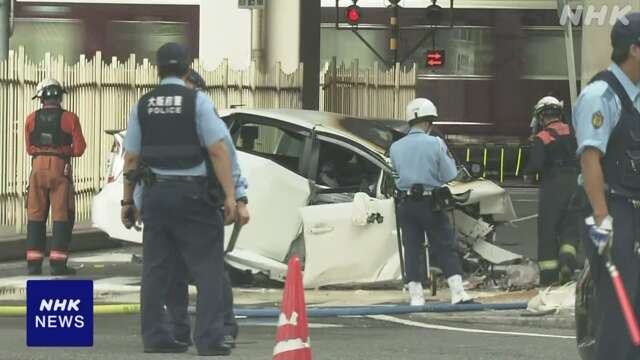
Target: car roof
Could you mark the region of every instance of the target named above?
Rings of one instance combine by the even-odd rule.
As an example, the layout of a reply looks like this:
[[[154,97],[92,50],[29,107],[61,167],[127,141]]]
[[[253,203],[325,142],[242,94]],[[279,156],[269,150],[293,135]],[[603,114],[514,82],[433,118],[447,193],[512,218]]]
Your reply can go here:
[[[220,111],[220,116],[227,116],[233,114],[245,114],[275,119],[311,130],[315,128],[316,132],[339,136],[360,144],[379,154],[384,156],[391,143],[403,135],[403,129],[408,127],[406,122],[392,119],[371,119],[335,113],[308,110],[288,109],[230,109]]]

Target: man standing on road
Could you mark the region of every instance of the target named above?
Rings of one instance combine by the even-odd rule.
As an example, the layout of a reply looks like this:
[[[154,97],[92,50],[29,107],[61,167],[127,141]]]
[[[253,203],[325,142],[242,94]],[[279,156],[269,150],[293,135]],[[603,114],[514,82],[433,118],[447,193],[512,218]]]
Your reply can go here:
[[[640,238],[640,112],[639,85],[640,79],[640,12],[625,15],[627,21],[618,20],[611,32],[613,64],[606,70],[598,74],[581,93],[576,104],[573,121],[577,136],[584,188],[591,206],[592,216],[587,219],[589,238],[586,245],[597,295],[597,329],[594,360],[612,359],[627,360],[640,359],[640,350],[631,343],[625,321],[604,260],[601,255],[610,249],[613,262],[619,270],[637,317],[640,313],[640,297],[638,283],[640,279],[640,265],[638,242]]]
[[[578,211],[569,207],[577,187],[578,163],[576,156],[576,140],[569,125],[563,122],[563,103],[554,97],[545,96],[534,107],[534,119],[543,129],[536,134],[532,144],[530,160],[524,172],[526,179],[540,175],[538,218],[538,258],[541,285],[548,286],[557,283],[563,284],[571,280],[576,266],[576,247],[580,231],[580,223]]]
[[[169,287],[167,304],[167,310],[176,340],[189,344],[191,343],[191,329],[189,316],[187,310],[189,300],[188,291],[188,283],[189,275],[187,267],[182,258],[177,257],[176,262],[177,269],[173,272]],[[237,205],[236,226],[242,226],[248,223],[251,218],[247,207],[248,199],[246,195],[247,181],[242,175],[237,159],[236,149],[228,131],[224,138],[225,143],[230,152],[232,164],[232,174],[235,186],[235,192]],[[224,335],[224,343],[234,348],[239,329],[233,310],[233,297],[231,281],[228,273],[225,269],[223,281]],[[202,92],[207,85],[201,75],[194,70],[190,70],[186,78],[185,84],[188,88]],[[214,121],[221,121],[219,118]],[[214,177],[215,174],[208,174]]]
[[[402,199],[398,209],[398,214],[405,251],[405,267],[411,301],[411,305],[418,306],[424,305],[424,296],[421,280],[426,277],[420,264],[421,254],[424,250],[425,232],[437,258],[442,267],[451,291],[451,303],[458,304],[474,302],[465,291],[462,282],[462,269],[455,247],[455,235],[445,212],[435,208],[433,192],[455,178],[457,174],[456,164],[446,145],[442,139],[427,134],[430,124],[437,119],[437,109],[429,99],[417,98],[409,103],[406,110],[406,118],[412,128],[407,135],[391,145],[390,152],[392,165],[397,174],[395,182]]]
[[[224,223],[229,224],[234,221],[236,206],[231,161],[224,139],[227,130],[223,122],[216,118],[212,102],[206,95],[187,88],[183,79],[188,73],[190,60],[185,48],[175,43],[167,43],[156,52],[160,85],[142,97],[131,111],[125,143],[125,179],[122,206],[122,222],[129,229],[137,220],[137,210],[133,204],[134,183],[141,177],[145,183],[142,218],[144,222],[143,245],[143,266],[141,296],[141,326],[144,351],[150,353],[177,353],[187,351],[188,345],[176,340],[168,327],[164,317],[164,307],[167,301],[167,287],[176,257],[181,255],[194,279],[198,292],[194,341],[199,355],[230,355],[230,347],[224,344],[222,291],[223,285],[223,221],[219,206],[224,203]],[[210,159],[225,200],[213,198],[208,183],[205,157]]]
[[[84,153],[86,146],[77,114],[62,109],[61,104],[64,90],[58,80],[48,79],[38,84],[35,98],[39,98],[43,107],[28,116],[25,125],[25,141],[28,154],[32,156],[32,170],[29,180],[29,190],[27,196],[28,223],[27,228],[27,262],[29,275],[42,275],[42,264],[44,256],[46,233],[46,221],[50,205],[53,224],[53,236],[49,258],[51,275],[73,275],[77,271],[67,266],[68,249],[72,234],[74,207],[74,196],[71,166],[71,157],[79,157]]]

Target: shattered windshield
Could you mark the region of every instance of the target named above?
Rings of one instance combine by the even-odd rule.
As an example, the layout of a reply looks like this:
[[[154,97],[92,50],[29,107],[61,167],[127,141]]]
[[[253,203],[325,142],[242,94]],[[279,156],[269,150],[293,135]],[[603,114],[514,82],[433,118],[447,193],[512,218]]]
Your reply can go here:
[[[408,128],[405,122],[394,120],[370,120],[358,118],[348,118],[350,117],[339,120],[339,124],[342,129],[351,133],[356,136],[387,150],[394,141],[404,136]]]

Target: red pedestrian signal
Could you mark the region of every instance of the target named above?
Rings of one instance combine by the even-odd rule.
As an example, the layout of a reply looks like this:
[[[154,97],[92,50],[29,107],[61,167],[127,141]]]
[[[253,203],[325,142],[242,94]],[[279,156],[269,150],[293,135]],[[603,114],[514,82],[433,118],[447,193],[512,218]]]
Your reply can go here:
[[[346,8],[345,14],[345,18],[348,23],[352,25],[358,25],[359,22],[361,18],[362,13],[360,7],[354,4]]]
[[[426,59],[426,63],[427,67],[440,67],[444,65],[445,59],[445,54],[444,50],[428,50],[427,53]]]

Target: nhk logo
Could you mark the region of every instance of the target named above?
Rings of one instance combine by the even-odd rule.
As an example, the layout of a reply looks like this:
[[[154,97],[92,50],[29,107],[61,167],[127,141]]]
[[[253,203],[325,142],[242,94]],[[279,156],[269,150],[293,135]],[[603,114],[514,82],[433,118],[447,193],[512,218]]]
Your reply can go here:
[[[630,21],[626,18],[626,14],[630,13],[633,9],[631,5],[621,6],[616,5],[611,7],[604,5],[599,7],[591,6],[577,5],[574,12],[571,6],[567,4],[562,9],[560,16],[560,25],[566,25],[569,21],[575,26],[581,25],[580,24],[581,19],[584,26],[595,25],[603,26],[607,21],[609,25],[613,25],[620,19],[624,25],[628,25]]]
[[[82,302],[78,299],[66,299],[62,300],[58,299],[42,299],[39,310],[41,312],[53,312],[57,314],[53,315],[36,315],[35,320],[35,324],[36,328],[69,328],[73,327],[78,328],[82,328],[85,326],[84,315],[77,315],[80,311],[79,305]]]
[[[29,280],[27,284],[27,346],[93,346],[93,283],[89,280]]]

